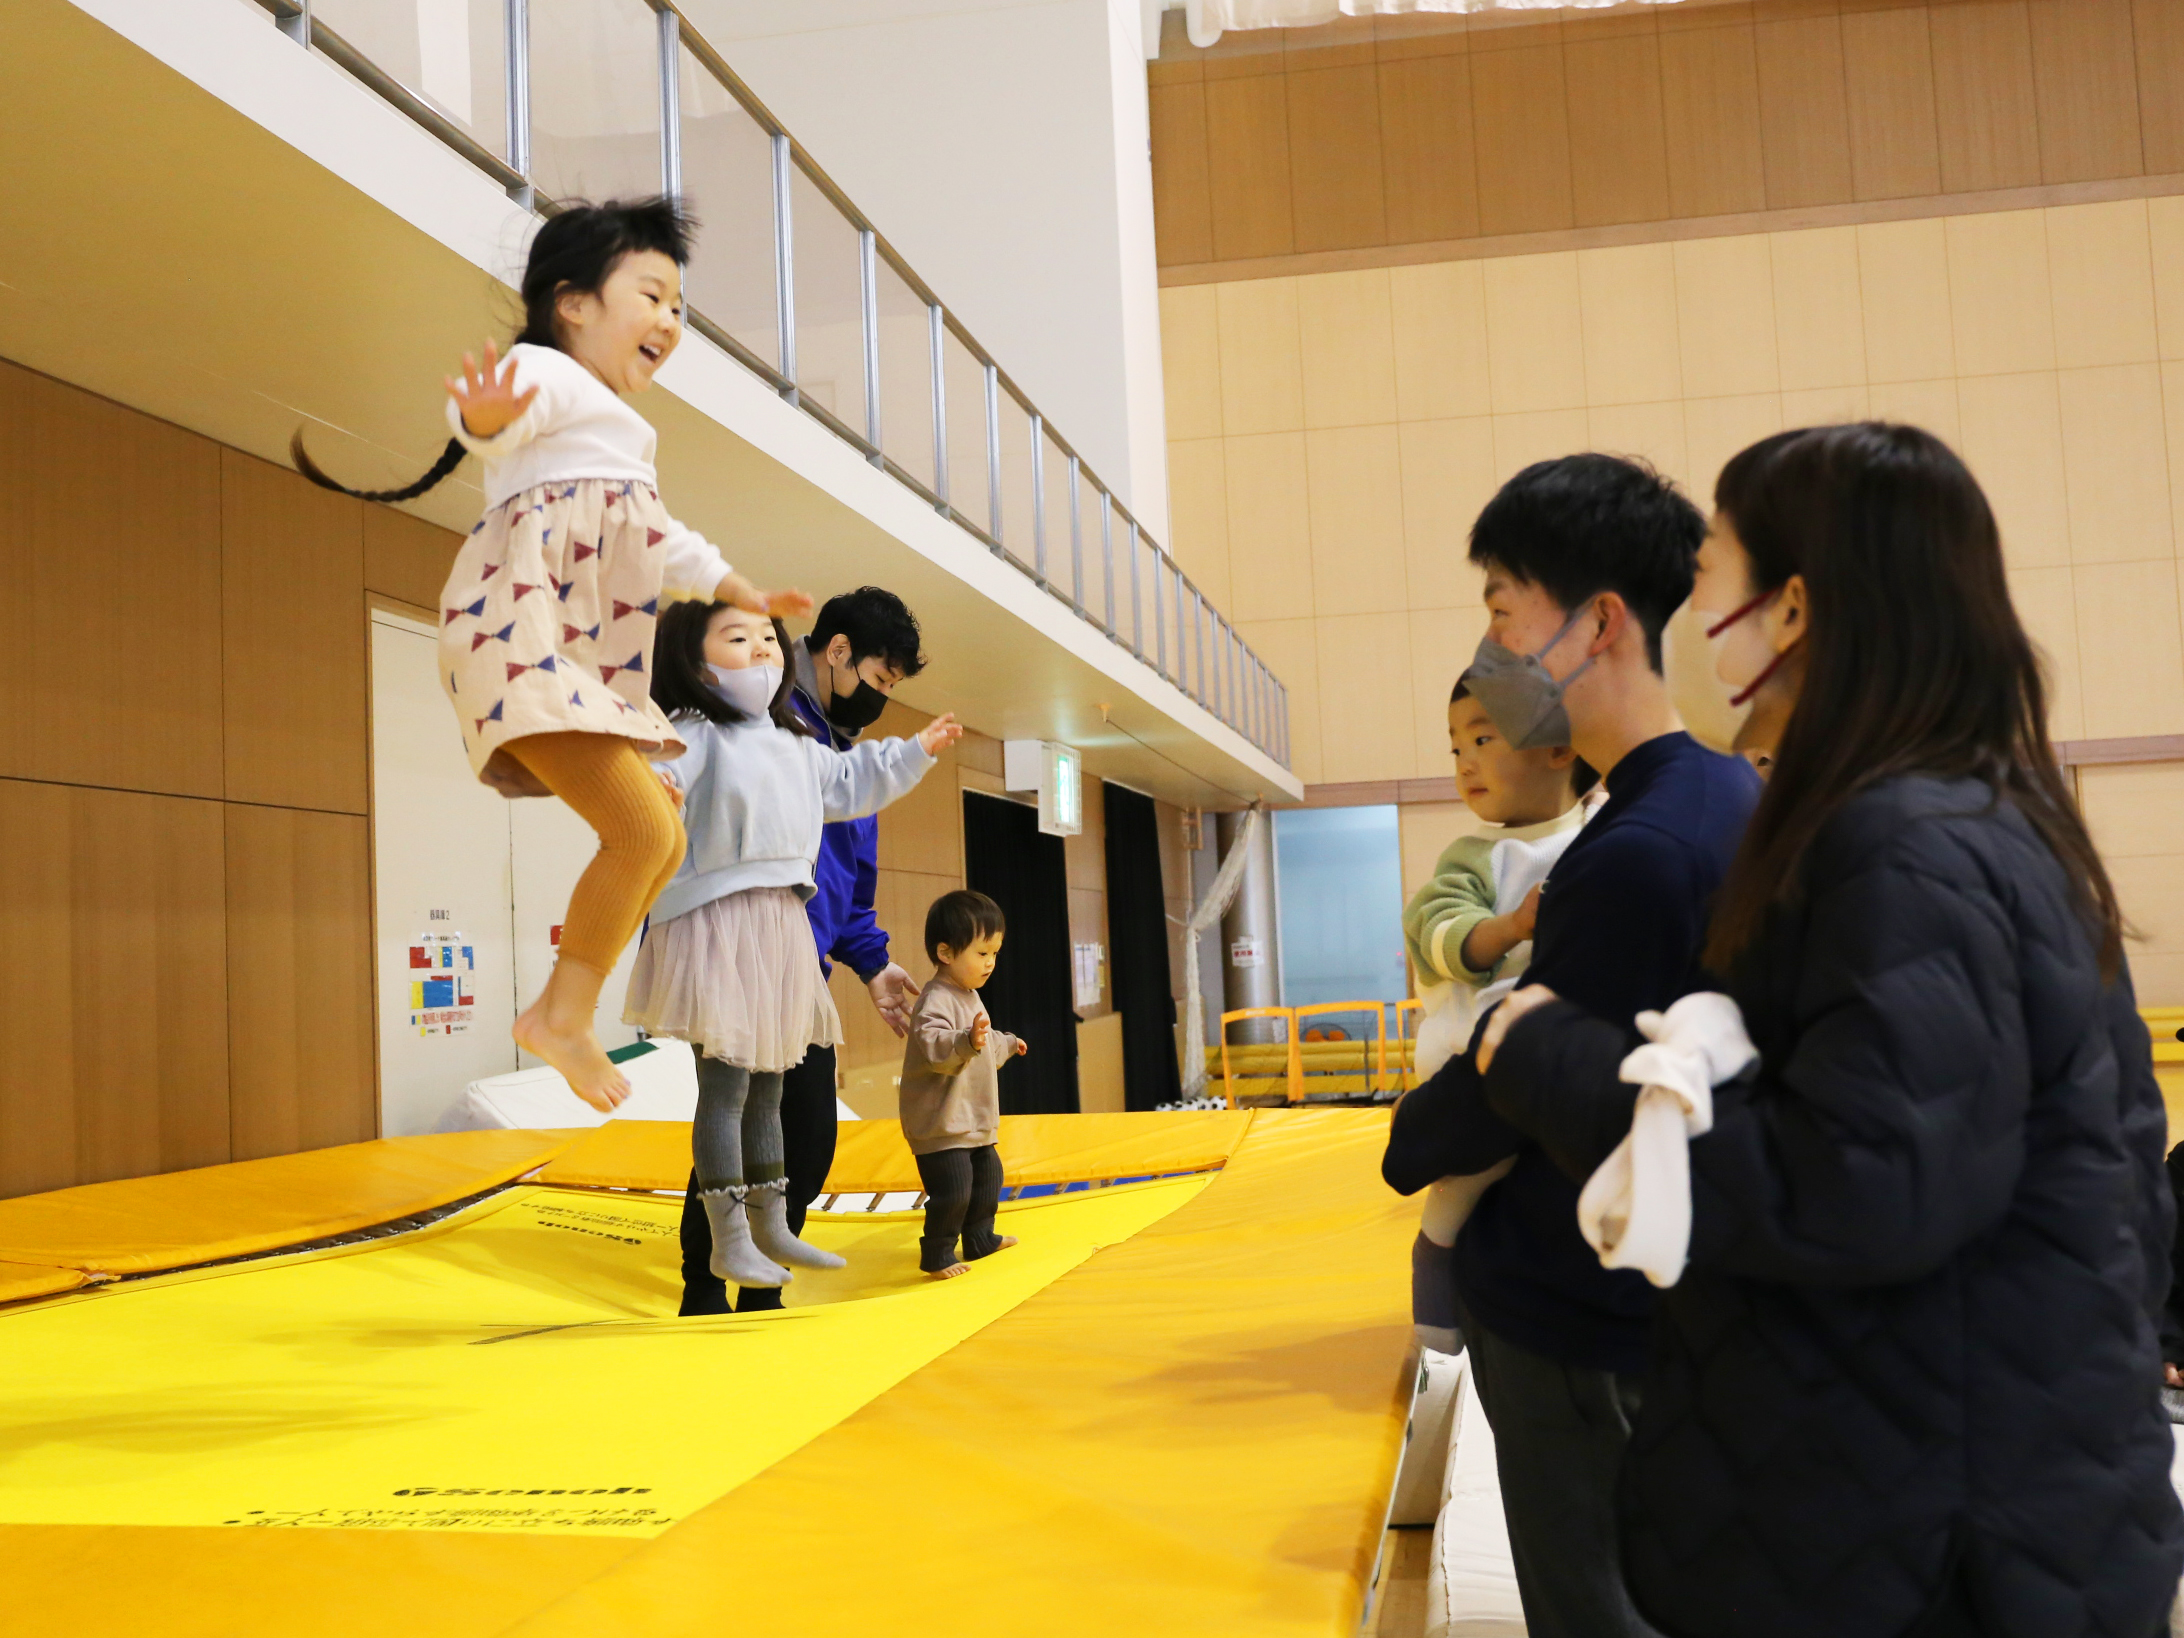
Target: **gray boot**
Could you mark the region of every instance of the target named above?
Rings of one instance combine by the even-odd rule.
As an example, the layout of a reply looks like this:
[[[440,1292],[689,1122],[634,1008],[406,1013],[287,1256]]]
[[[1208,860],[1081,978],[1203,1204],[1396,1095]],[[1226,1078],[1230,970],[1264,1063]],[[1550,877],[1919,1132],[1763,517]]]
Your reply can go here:
[[[788,1229],[786,1214],[786,1179],[750,1186],[750,1225],[752,1238],[765,1256],[792,1266],[826,1270],[844,1268],[847,1262],[842,1257],[802,1241]]]
[[[709,1266],[713,1276],[742,1287],[779,1287],[791,1281],[791,1272],[765,1257],[755,1247],[746,1203],[750,1188],[740,1185],[700,1192],[712,1232],[713,1248]]]

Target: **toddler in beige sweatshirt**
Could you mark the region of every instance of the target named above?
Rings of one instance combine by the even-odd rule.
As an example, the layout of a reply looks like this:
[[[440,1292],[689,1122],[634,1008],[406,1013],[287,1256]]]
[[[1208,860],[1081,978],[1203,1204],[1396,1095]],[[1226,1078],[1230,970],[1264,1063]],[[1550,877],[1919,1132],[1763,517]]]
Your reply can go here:
[[[900,1081],[900,1122],[928,1199],[919,1266],[935,1278],[953,1278],[968,1272],[968,1263],[1018,1243],[994,1230],[1003,1177],[995,1143],[999,1120],[998,1070],[1003,1062],[1028,1050],[1020,1038],[994,1029],[976,993],[992,975],[1006,928],[1000,906],[983,894],[960,890],[941,896],[928,911],[925,948],[938,969],[913,1006]]]

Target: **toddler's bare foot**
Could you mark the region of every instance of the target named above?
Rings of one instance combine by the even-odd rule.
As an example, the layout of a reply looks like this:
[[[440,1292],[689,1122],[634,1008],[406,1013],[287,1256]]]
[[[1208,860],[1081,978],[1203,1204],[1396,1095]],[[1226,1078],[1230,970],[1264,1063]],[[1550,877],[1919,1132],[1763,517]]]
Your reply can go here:
[[[1004,1250],[1016,1246],[1019,1242],[1017,1237],[1007,1235],[999,1236],[994,1251]]]
[[[571,1027],[554,1018],[549,1008],[550,990],[519,1017],[511,1032],[519,1047],[546,1062],[564,1077],[574,1092],[592,1108],[609,1113],[630,1095],[630,1084],[607,1054],[587,1020]]]
[[[963,1275],[969,1272],[966,1264],[959,1262],[943,1269],[927,1271],[930,1278],[942,1280],[952,1279]]]

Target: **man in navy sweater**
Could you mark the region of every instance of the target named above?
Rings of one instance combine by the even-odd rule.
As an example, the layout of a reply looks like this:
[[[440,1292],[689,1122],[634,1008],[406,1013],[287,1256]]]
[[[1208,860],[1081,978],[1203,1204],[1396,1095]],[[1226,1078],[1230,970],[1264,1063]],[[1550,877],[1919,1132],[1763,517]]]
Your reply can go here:
[[[1554,866],[1540,899],[1527,983],[1544,984],[1598,1016],[1626,1022],[1704,985],[1699,962],[1711,900],[1758,795],[1757,777],[1743,761],[1707,752],[1681,730],[1660,671],[1660,630],[1690,591],[1704,522],[1690,502],[1647,468],[1612,456],[1581,455],[1535,464],[1509,481],[1476,520],[1469,557],[1486,571],[1487,635],[1468,681],[1513,744],[1568,743],[1603,776],[1609,798]],[[1652,1290],[1636,1271],[1605,1271],[1577,1228],[1578,1183],[1488,1108],[1471,1051],[1402,1099],[1395,1112],[1383,1173],[1397,1191],[1411,1194],[1445,1175],[1478,1173],[1513,1155],[1515,1167],[1482,1197],[1452,1249],[1475,1381],[1495,1435],[1504,1506],[1528,1629],[1534,1638],[1629,1638],[1650,1632],[1623,1589],[1611,1494],[1645,1362]]]
[[[919,624],[898,596],[869,585],[832,598],[821,608],[810,636],[790,646],[793,707],[826,744],[843,751],[880,715],[895,687],[924,667]],[[825,973],[842,962],[866,985],[876,1010],[898,1037],[905,1034],[920,986],[890,958],[889,937],[876,921],[878,819],[869,817],[825,824],[814,872],[816,892],[805,904]],[[791,1232],[800,1232],[809,1204],[820,1192],[834,1155],[836,1135],[836,1055],[833,1047],[815,1047],[784,1076],[781,1106]],[[711,1233],[692,1175],[682,1226],[684,1315],[730,1312],[726,1285],[710,1273]],[[735,1306],[741,1313],[782,1306],[777,1288],[744,1288]]]

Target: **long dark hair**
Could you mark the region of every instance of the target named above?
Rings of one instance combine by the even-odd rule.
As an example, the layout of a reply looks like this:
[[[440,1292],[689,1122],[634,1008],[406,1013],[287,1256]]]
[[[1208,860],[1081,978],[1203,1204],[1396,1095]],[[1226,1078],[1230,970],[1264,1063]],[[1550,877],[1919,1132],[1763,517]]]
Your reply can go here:
[[[1776,436],[1732,459],[1717,487],[1716,503],[1752,560],[1755,590],[1779,588],[1793,572],[1803,576],[1811,608],[1804,678],[1770,777],[1717,901],[1705,959],[1722,974],[1754,938],[1770,908],[1795,893],[1800,862],[1817,833],[1854,793],[1883,779],[1910,773],[1981,780],[2022,812],[2067,872],[2108,976],[2120,966],[2124,926],[2116,896],[2057,763],[2047,730],[2047,693],[2038,656],[2011,603],[1996,522],[1976,480],[1946,444],[1917,428],[1868,421]]]
[[[563,293],[597,294],[624,256],[654,250],[687,267],[697,227],[695,219],[670,197],[653,197],[593,204],[579,200],[566,203],[542,224],[533,238],[520,288],[525,321],[515,343],[560,348],[554,309]],[[290,454],[297,471],[318,486],[373,502],[401,502],[424,494],[454,472],[467,453],[460,440],[451,438],[436,463],[417,481],[397,489],[370,492],[349,488],[327,475],[308,455],[300,427],[291,439]]]
[[[713,615],[729,605],[717,602],[682,601],[670,605],[660,614],[655,631],[651,697],[670,718],[701,718],[721,726],[751,721],[749,714],[730,704],[712,687],[702,650]],[[817,737],[790,702],[795,676],[792,640],[779,619],[772,622],[782,654],[782,679],[768,705],[768,717],[777,728],[808,737]]]

